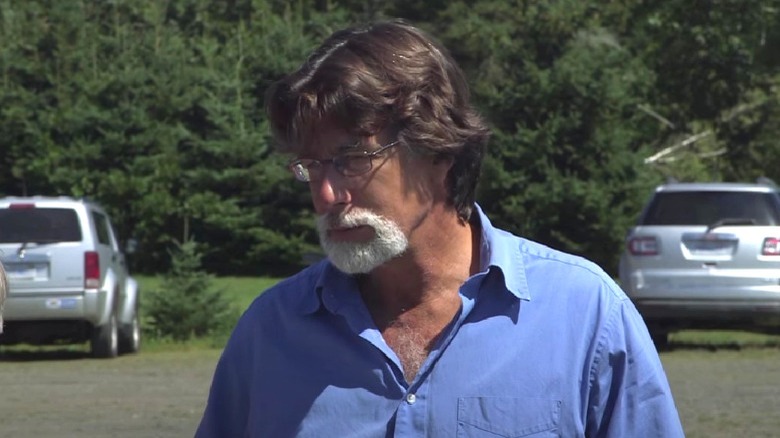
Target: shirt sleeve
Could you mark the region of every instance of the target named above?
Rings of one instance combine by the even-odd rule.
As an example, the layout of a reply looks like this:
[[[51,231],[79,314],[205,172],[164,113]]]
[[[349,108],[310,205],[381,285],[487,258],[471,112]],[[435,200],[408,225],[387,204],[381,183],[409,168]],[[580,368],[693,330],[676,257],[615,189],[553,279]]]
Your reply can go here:
[[[593,437],[683,437],[684,433],[668,382],[659,357],[643,320],[631,301],[625,298],[615,302],[598,341],[596,354],[590,372],[591,390],[589,400],[586,436]]]
[[[246,332],[239,324],[232,334],[218,362],[212,382],[205,410],[195,435],[196,438],[242,437],[248,435],[247,431],[249,404],[249,398],[248,389],[251,385],[248,371],[252,365],[247,350],[248,343],[241,341]]]

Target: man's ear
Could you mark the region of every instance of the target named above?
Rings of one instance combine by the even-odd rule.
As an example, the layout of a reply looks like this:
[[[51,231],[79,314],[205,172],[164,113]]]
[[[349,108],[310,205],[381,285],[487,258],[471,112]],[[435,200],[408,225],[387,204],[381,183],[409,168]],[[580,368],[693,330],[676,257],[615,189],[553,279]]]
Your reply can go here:
[[[435,157],[434,156],[433,163],[435,165],[441,165],[445,166],[448,171],[452,166],[454,162],[454,157],[450,155],[440,155]]]
[[[437,166],[441,166],[445,167],[447,171],[453,166],[454,162],[454,157],[450,155],[440,155],[433,158],[433,164]]]
[[[434,167],[437,171],[437,175],[440,181],[445,181],[450,170],[454,164],[454,158],[450,155],[439,155],[441,156],[436,156],[433,160]]]

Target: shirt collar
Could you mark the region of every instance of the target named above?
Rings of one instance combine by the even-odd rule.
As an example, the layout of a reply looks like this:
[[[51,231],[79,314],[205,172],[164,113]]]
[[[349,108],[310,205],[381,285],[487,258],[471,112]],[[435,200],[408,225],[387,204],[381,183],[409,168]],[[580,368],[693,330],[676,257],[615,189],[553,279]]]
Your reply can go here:
[[[508,291],[518,298],[524,300],[531,300],[525,272],[525,265],[520,248],[521,242],[509,233],[494,227],[479,205],[475,204],[473,213],[478,221],[476,225],[481,226],[481,237],[480,264],[482,272],[494,270],[502,276],[504,285]],[[316,271],[311,274],[317,277],[313,293],[301,291],[303,295],[300,309],[303,314],[310,314],[316,312],[323,304],[330,312],[337,312],[339,305],[333,294],[358,293],[354,277],[339,271],[326,258],[313,267]]]
[[[520,299],[525,300],[531,299],[526,277],[525,262],[521,250],[521,240],[503,230],[494,227],[479,205],[475,204],[474,211],[481,224],[481,268],[482,272],[494,270],[502,275],[504,285],[508,291]]]
[[[319,310],[321,306],[325,306],[330,311],[334,313],[338,310],[339,303],[335,298],[337,294],[351,293],[358,294],[356,283],[353,276],[342,272],[333,266],[327,258],[316,264],[316,271],[311,274],[316,280],[313,294],[310,289],[300,291],[302,297],[300,309],[303,314],[310,314]]]

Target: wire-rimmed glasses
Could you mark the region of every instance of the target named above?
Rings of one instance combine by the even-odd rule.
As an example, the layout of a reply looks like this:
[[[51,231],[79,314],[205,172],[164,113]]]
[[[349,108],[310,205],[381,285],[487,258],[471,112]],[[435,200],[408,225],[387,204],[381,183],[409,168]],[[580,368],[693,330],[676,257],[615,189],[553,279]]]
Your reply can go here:
[[[319,160],[315,159],[301,158],[293,160],[287,165],[297,181],[304,182],[316,181],[322,178],[325,164],[332,163],[336,171],[347,177],[352,177],[361,175],[369,172],[373,167],[373,159],[386,150],[398,144],[398,139],[381,147],[375,151],[369,152],[364,150],[360,151],[350,151],[339,154],[329,159],[323,159]]]

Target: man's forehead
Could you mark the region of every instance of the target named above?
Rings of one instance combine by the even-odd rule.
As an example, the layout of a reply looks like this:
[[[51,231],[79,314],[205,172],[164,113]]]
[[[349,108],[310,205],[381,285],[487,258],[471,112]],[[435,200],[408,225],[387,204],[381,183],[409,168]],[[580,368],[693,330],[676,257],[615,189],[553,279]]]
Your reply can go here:
[[[351,133],[345,129],[326,125],[312,130],[306,138],[302,140],[301,144],[297,146],[294,152],[300,155],[323,155],[334,154],[358,148],[360,145],[360,138]]]

